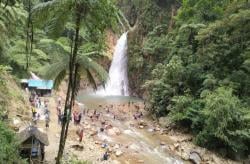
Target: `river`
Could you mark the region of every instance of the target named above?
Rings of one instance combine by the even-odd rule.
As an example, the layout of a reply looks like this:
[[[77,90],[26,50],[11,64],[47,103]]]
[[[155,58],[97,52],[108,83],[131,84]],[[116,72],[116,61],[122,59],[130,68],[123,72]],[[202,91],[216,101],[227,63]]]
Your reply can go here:
[[[106,132],[98,133],[97,138],[102,142],[106,142],[111,145],[119,145],[119,149],[124,152],[122,156],[118,158],[114,156],[114,158],[122,163],[135,163],[142,162],[150,164],[177,164],[186,163],[177,156],[172,153],[167,149],[168,145],[172,143],[171,139],[167,135],[163,135],[153,130],[155,127],[154,123],[149,119],[144,117],[143,120],[147,125],[143,126],[143,128],[138,128],[138,124],[139,120],[134,120],[133,115],[134,111],[139,107],[141,112],[142,110],[145,116],[146,112],[143,109],[143,103],[140,99],[136,98],[121,96],[102,96],[87,94],[85,92],[81,92],[78,97],[78,101],[84,104],[84,109],[96,110],[102,113],[101,117],[109,122],[113,127],[117,127],[122,133],[119,135],[110,135]],[[114,111],[108,113],[104,110],[108,107],[107,106],[111,107],[112,105]],[[114,112],[117,118],[114,120]],[[127,105],[130,100],[131,105]],[[101,126],[100,123],[96,126]]]

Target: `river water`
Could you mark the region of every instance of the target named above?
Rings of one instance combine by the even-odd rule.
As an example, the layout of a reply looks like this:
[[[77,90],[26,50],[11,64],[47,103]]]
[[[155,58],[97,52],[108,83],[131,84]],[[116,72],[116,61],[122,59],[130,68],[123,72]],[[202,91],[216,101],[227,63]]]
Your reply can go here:
[[[171,139],[164,135],[157,133],[152,130],[154,127],[153,122],[148,119],[144,118],[145,122],[149,125],[142,129],[138,129],[136,122],[133,118],[132,114],[133,106],[129,107],[123,104],[128,104],[129,101],[143,108],[143,103],[140,99],[131,97],[117,96],[104,96],[106,97],[90,94],[86,94],[86,92],[80,92],[78,97],[78,101],[84,104],[84,109],[94,109],[98,111],[103,113],[102,117],[110,122],[113,126],[118,128],[122,133],[119,135],[111,136],[106,133],[98,133],[98,139],[102,141],[105,140],[110,144],[121,144],[121,149],[124,153],[122,156],[116,159],[122,163],[137,163],[141,160],[148,164],[178,164],[185,163],[179,157],[168,151],[167,146],[172,143]],[[113,120],[113,115],[110,113],[106,113],[104,109],[106,105],[112,105],[117,109],[118,115],[122,118]],[[118,112],[119,108],[124,108],[125,110]],[[165,145],[161,146],[161,142],[165,142]]]

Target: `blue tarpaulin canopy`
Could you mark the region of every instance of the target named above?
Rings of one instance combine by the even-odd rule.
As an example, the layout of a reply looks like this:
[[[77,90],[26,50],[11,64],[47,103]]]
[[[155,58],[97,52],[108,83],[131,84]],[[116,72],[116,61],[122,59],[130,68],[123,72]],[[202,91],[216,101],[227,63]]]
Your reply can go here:
[[[28,87],[33,87],[38,89],[51,90],[52,90],[53,86],[53,80],[37,80],[32,79],[28,80]]]

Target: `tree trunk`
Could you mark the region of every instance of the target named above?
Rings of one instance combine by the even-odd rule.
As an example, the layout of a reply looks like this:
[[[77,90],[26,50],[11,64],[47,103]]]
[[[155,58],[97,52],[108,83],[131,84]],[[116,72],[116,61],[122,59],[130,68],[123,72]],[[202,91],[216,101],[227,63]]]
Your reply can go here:
[[[76,91],[77,79],[78,66],[75,66],[74,78],[74,82],[71,94],[70,107],[71,110],[69,111],[69,115],[71,115],[73,106],[74,106],[75,98]],[[68,121],[66,124],[66,126],[64,140],[64,144],[63,142],[64,146],[63,147],[65,146],[65,141],[66,143],[67,138],[69,123]]]
[[[56,159],[56,164],[60,164],[64,149],[67,137],[69,122],[71,121],[67,118],[71,116],[71,113],[72,109],[75,99],[76,87],[77,71],[76,62],[76,58],[78,50],[79,38],[80,25],[81,17],[81,12],[79,12],[76,8],[77,12],[76,10],[75,35],[74,44],[73,53],[72,53],[70,62],[69,67],[70,74],[66,100],[65,104],[64,115],[65,119],[63,121],[60,139],[60,143],[58,153],[58,155]]]
[[[33,49],[33,25],[31,17],[31,11],[32,7],[31,0],[29,0],[28,9],[27,27],[26,36],[26,69],[25,67],[26,71],[28,71],[30,64],[32,51]]]
[[[71,81],[72,77],[71,64],[72,63],[71,60],[72,60],[70,56],[69,73],[69,80],[68,84],[67,93],[65,101],[64,112],[64,116],[62,120],[62,126],[60,139],[59,146],[58,154],[56,160],[56,164],[60,164],[61,159],[63,154],[64,144],[63,144],[65,136],[65,131],[66,123],[68,120],[68,114],[67,116],[69,106],[68,106],[71,95],[71,87],[72,79]]]

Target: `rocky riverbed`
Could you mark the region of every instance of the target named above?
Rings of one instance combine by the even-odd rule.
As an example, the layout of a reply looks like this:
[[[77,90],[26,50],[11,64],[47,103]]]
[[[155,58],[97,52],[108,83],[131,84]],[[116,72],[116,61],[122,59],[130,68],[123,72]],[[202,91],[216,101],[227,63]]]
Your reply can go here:
[[[205,163],[232,164],[237,162],[226,159],[224,159],[218,155],[203,148],[197,146],[192,143],[192,135],[188,134],[169,128],[164,128],[157,123],[146,117],[147,112],[143,110],[143,103],[137,103],[132,106],[124,104],[119,104],[100,104],[93,109],[88,109],[88,114],[84,115],[83,120],[81,124],[84,129],[84,142],[80,144],[77,141],[77,137],[76,133],[77,127],[72,125],[70,132],[70,138],[68,146],[69,153],[74,154],[77,158],[90,161],[94,163],[141,163],[172,163]],[[101,112],[100,118],[96,120],[89,119],[96,109],[100,114]],[[135,119],[134,116],[137,111],[138,114],[138,110],[143,113],[143,117]],[[102,161],[102,156],[107,151],[110,158],[106,161]],[[105,120],[106,127],[102,133],[100,129],[104,120]],[[79,150],[71,145],[82,145],[83,149]]]
[[[147,112],[143,110],[143,102],[138,102],[130,104],[122,102],[122,103],[111,103],[97,103],[93,106],[89,107],[85,105],[83,109],[81,106],[76,107],[84,114],[80,125],[74,125],[71,121],[64,156],[64,163],[69,163],[73,159],[83,160],[98,164],[101,163],[117,163],[126,164],[143,163],[154,164],[169,163],[173,164],[186,163],[207,163],[230,164],[239,163],[221,157],[213,152],[197,146],[192,143],[192,135],[183,133],[183,131],[179,131],[170,127],[166,128],[161,127],[164,123],[161,120],[160,123],[153,121],[147,117]],[[46,153],[45,158],[47,163],[55,163],[59,142],[60,134],[60,126],[57,121],[56,108],[56,101],[58,96],[49,97],[49,107],[51,114],[51,120],[49,129],[45,130],[43,120],[38,121],[38,126],[48,134],[50,145],[45,149]],[[80,127],[84,129],[84,133],[83,141],[79,143],[78,138],[77,131]],[[94,111],[99,114],[99,119],[93,119]],[[106,151],[108,154],[108,160],[103,160],[103,156]]]

